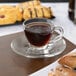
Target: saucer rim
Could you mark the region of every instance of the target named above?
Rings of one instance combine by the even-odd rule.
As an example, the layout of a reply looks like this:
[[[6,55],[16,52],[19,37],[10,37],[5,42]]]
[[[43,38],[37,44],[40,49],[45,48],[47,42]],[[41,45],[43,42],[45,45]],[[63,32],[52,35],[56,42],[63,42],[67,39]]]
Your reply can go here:
[[[61,40],[63,41],[63,45],[64,45],[63,51],[57,53],[53,55],[51,54],[43,54],[39,56],[30,56],[25,54],[25,55],[22,53],[16,50],[14,46],[13,45],[15,41],[16,40],[20,38],[20,40],[23,36],[20,37],[15,39],[11,42],[11,47],[12,51],[16,53],[18,55],[19,55],[29,58],[44,58],[53,57],[58,55],[62,53],[66,48],[66,43],[65,39],[62,38]]]

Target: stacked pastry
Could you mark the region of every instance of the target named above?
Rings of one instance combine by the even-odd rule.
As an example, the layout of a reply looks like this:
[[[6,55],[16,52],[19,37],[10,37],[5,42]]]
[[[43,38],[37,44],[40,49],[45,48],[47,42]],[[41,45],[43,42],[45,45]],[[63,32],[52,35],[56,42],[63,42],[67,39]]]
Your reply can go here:
[[[32,0],[34,1],[29,1],[21,3],[18,4],[14,6],[10,6],[6,5],[0,6],[0,25],[11,24],[13,24],[18,21],[21,22],[22,20],[26,20],[32,18],[37,18],[35,17],[42,18],[53,18],[54,17],[52,12],[51,8],[42,6],[39,0]]]
[[[35,7],[36,6],[41,5],[40,1],[38,0],[33,0],[31,1],[23,2],[18,4],[17,6],[24,9],[29,8]]]
[[[23,10],[23,19],[26,20],[32,18],[37,18],[35,17],[42,18],[53,18],[54,17],[52,11],[50,7],[46,7],[42,6],[39,0],[33,0],[35,1],[30,1],[21,3],[18,5],[16,6],[22,8]]]
[[[76,76],[76,53],[71,53],[73,54],[69,54],[63,57],[57,62],[60,62],[58,63],[62,65],[59,66],[54,70],[50,72],[48,76]]]

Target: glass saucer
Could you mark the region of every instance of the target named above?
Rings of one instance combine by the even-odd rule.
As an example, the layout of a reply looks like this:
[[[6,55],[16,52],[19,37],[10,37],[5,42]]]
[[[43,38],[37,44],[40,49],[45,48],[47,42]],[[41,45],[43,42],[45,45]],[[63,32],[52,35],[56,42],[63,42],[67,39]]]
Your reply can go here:
[[[21,55],[25,57],[32,58],[38,58],[51,57],[61,54],[65,49],[66,47],[66,43],[64,39],[61,39],[55,43],[53,48],[49,50],[49,53],[44,54],[44,52],[39,54],[38,52],[36,55],[36,51],[34,55],[34,52],[30,52],[29,54],[27,50],[29,46],[28,43],[28,42],[25,37],[26,36],[21,36],[21,37],[14,39],[11,43],[11,47],[13,51],[17,54]]]

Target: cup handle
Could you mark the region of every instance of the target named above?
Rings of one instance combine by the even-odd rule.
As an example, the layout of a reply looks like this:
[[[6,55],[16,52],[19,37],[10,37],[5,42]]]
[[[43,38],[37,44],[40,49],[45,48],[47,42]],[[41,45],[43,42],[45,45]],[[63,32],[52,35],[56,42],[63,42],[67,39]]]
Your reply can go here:
[[[54,38],[52,42],[55,43],[55,42],[60,40],[62,37],[64,32],[62,27],[58,26],[56,26],[55,28],[54,26],[54,31],[58,31],[58,33],[59,35]]]

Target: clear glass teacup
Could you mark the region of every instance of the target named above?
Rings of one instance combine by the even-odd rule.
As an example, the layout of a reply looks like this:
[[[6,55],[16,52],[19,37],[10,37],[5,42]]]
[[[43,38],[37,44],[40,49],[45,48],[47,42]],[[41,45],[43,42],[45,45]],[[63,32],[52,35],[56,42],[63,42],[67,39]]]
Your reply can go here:
[[[50,19],[42,18],[33,18],[35,19],[30,19],[26,21],[23,22],[25,36],[28,42],[28,46],[29,45],[27,49],[27,56],[29,57],[36,58],[40,56],[43,57],[48,57],[52,56],[52,53],[50,53],[51,49],[53,48],[55,43],[61,39],[63,35],[63,29],[62,28],[58,26],[54,26],[54,25],[51,21]],[[60,31],[59,32],[58,35],[57,35],[54,37],[52,37],[53,35],[56,30]]]

